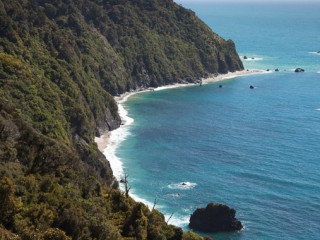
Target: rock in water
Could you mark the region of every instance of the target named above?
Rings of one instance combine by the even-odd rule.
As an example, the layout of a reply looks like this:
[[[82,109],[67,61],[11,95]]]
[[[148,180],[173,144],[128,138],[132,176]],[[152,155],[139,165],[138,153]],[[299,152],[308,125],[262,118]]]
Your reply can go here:
[[[209,203],[206,208],[199,208],[191,215],[190,220],[189,227],[195,230],[206,232],[214,233],[219,232],[224,232],[237,231],[242,229],[243,227],[240,221],[235,218],[236,211],[226,205],[217,203]]]
[[[295,72],[304,72],[305,70],[301,68],[297,68],[296,70],[295,68]]]

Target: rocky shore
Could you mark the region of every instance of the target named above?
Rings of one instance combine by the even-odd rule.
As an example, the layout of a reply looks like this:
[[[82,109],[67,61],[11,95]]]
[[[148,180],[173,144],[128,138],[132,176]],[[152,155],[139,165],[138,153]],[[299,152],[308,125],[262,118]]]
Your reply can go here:
[[[231,208],[226,205],[217,203],[210,203],[204,208],[199,208],[191,215],[190,220],[189,227],[195,230],[211,233],[224,232],[237,231],[242,230],[243,226],[241,222],[235,218],[236,212],[235,210]]]

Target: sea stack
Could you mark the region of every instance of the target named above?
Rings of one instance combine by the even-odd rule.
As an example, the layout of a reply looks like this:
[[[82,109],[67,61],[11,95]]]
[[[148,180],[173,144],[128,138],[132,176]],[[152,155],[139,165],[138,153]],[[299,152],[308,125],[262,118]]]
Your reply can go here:
[[[211,233],[224,232],[237,231],[242,230],[243,226],[240,221],[235,218],[236,212],[235,210],[231,208],[226,205],[217,203],[210,203],[204,208],[199,208],[192,214],[190,218],[189,227],[195,230]]]

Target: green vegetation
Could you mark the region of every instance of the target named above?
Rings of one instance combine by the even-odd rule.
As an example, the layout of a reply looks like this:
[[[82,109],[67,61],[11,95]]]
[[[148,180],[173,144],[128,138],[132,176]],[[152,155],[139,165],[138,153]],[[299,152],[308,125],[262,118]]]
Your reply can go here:
[[[198,19],[192,11],[183,8],[170,0],[77,0],[52,0],[0,0],[0,192],[0,239],[56,239],[200,239],[192,232],[183,233],[181,229],[166,223],[163,215],[156,210],[150,210],[143,204],[137,203],[120,191],[109,164],[94,142],[94,137],[102,133],[119,127],[120,123],[117,106],[112,96],[134,89],[163,85],[174,82],[193,81],[210,74],[239,70],[243,68],[232,41],[223,40]]]
[[[143,204],[134,202],[131,198],[128,198],[118,190],[113,190],[100,185],[101,184],[90,177],[89,181],[71,179],[67,177],[59,177],[52,175],[41,176],[39,175],[28,175],[17,179],[16,185],[9,178],[5,177],[1,180],[0,187],[1,202],[0,215],[0,222],[3,228],[0,228],[0,234],[6,234],[5,228],[17,233],[21,239],[30,239],[34,236],[38,239],[118,239],[124,237],[127,239],[181,239],[183,233],[181,229],[165,223],[163,215],[155,209],[151,211]]]

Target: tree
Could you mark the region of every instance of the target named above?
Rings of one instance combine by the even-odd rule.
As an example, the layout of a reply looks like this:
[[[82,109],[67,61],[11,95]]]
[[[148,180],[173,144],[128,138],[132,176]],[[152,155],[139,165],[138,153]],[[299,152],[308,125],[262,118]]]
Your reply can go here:
[[[128,176],[125,172],[124,179],[122,179],[119,181],[125,185],[125,195],[128,199],[129,195],[129,192],[131,188],[131,187],[128,182]]]
[[[49,240],[71,240],[71,238],[67,236],[66,236],[65,232],[62,231],[62,230],[55,228],[51,228],[47,230],[44,234],[44,239]]]
[[[4,225],[7,228],[12,228],[15,214],[17,214],[20,210],[22,206],[22,203],[20,199],[15,195],[16,189],[16,187],[12,181],[12,180],[7,177],[4,177],[0,182],[0,224]]]

